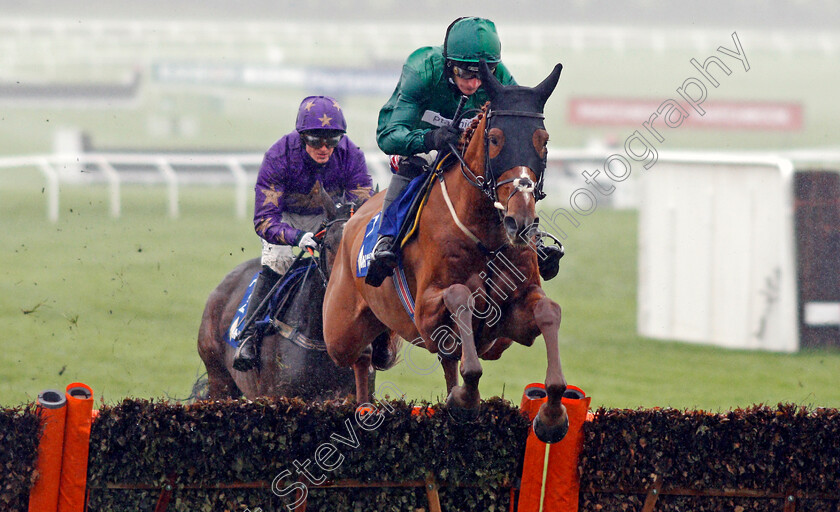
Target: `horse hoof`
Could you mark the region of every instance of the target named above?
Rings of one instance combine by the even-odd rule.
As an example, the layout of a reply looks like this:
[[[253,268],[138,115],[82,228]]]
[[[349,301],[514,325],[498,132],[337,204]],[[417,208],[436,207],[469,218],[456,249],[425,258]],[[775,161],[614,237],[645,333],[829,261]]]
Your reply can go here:
[[[457,424],[466,424],[473,423],[477,418],[479,411],[479,407],[467,409],[458,406],[450,405],[447,409],[450,418]]]
[[[446,401],[446,409],[449,415],[455,422],[460,424],[473,422],[478,415],[480,407],[480,401],[477,397],[474,401],[470,402],[463,397],[463,388],[456,386],[450,393]],[[468,404],[473,403],[473,407],[466,407],[462,404]]]
[[[569,425],[568,416],[566,416],[564,422],[558,425],[550,426],[543,423],[540,419],[540,414],[537,414],[533,422],[533,429],[535,434],[539,440],[545,443],[550,444],[556,443],[562,440],[566,435],[569,429]]]

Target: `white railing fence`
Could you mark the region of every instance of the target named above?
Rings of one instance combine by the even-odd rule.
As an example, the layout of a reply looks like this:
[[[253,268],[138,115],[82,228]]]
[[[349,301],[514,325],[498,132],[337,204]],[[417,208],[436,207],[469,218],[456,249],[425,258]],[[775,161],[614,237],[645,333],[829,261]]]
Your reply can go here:
[[[181,186],[221,185],[234,187],[234,214],[240,218],[248,217],[247,207],[263,155],[259,153],[81,153],[0,157],[0,182],[14,179],[15,175],[7,171],[24,168],[36,169],[45,179],[46,215],[51,222],[58,221],[61,185],[106,184],[109,189],[109,213],[113,218],[121,215],[121,189],[123,185],[164,185],[167,189],[168,214],[174,218],[180,216],[179,191]],[[551,148],[549,154],[545,190],[550,200],[564,202],[577,190],[588,186],[582,172],[594,173],[604,167],[604,162],[611,154],[609,150],[592,150]],[[803,150],[775,154],[763,153],[670,152],[668,158],[681,161],[723,165],[733,160],[764,161],[769,158],[787,159],[796,168],[840,167],[840,150]],[[599,204],[615,208],[637,208],[639,200],[637,178],[644,169],[622,183],[608,196],[599,196]],[[388,158],[376,150],[369,149],[365,152],[369,170],[377,187],[386,188],[390,178]],[[600,180],[610,182],[602,173]]]
[[[246,210],[263,156],[259,153],[200,154],[136,153],[82,153],[75,154],[37,155],[0,158],[0,180],[13,179],[13,175],[4,171],[25,168],[35,169],[41,173],[45,181],[45,189],[47,218],[54,223],[59,219],[60,185],[106,184],[109,189],[109,214],[115,218],[121,215],[121,189],[123,185],[162,185],[167,188],[169,216],[176,218],[180,215],[179,190],[181,186],[221,185],[234,187],[234,214],[241,219],[250,215]],[[375,185],[386,189],[390,179],[390,174],[388,157],[373,150],[368,150],[365,157]],[[559,155],[551,157],[551,164],[559,168],[567,180],[572,175],[570,168],[562,167]],[[593,157],[583,157],[595,162]]]

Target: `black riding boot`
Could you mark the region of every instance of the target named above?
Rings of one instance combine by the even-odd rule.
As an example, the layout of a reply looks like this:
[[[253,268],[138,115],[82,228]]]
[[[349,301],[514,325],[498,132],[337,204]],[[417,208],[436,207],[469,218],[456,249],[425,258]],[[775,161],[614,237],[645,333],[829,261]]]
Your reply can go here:
[[[254,287],[252,294],[248,302],[242,324],[247,324],[246,328],[241,332],[237,338],[240,343],[235,353],[232,365],[237,371],[247,371],[257,367],[259,362],[258,353],[258,335],[256,325],[256,316],[265,312],[257,310],[280,277],[280,275],[264,264]]]
[[[386,277],[390,275],[398,263],[396,251],[394,247],[394,237],[385,235],[379,235],[373,251],[365,281],[369,285],[376,287],[380,286]],[[388,207],[400,194],[412,180],[414,178],[396,174],[392,177],[383,202],[383,206],[382,210],[383,214]]]
[[[540,276],[546,281],[551,279],[556,276],[559,270],[559,260],[563,257],[565,253],[563,245],[558,241],[554,240],[555,244],[549,245],[545,245],[543,236],[538,236],[537,241],[538,263]]]

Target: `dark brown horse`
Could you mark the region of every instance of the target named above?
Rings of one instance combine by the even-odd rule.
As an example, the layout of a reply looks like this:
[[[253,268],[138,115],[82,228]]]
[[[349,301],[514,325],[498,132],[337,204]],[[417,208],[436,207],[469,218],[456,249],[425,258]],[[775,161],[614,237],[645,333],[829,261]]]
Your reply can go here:
[[[428,197],[415,238],[401,249],[407,284],[416,303],[413,322],[401,304],[391,277],[377,288],[366,285],[364,279],[356,277],[356,261],[368,221],[381,209],[383,193],[374,197],[346,224],[324,305],[324,333],[329,355],[341,366],[354,366],[358,402],[369,400],[367,341],[390,330],[440,356],[449,397],[447,403],[462,414],[474,414],[480,402],[478,383],[483,371],[479,359],[496,359],[514,341],[530,347],[540,333],[545,339],[548,361],[545,385],[549,397],[534,422],[536,434],[546,442],[560,441],[568,429],[568,417],[561,401],[566,385],[559,360],[558,333],[561,317],[560,306],[546,296],[541,286],[533,235],[538,223],[534,205],[541,195],[548,137],[543,120],[543,108],[558,80],[562,68],[560,64],[538,87],[502,86],[482,63],[481,79],[492,100],[462,137],[463,156],[441,172]],[[458,360],[464,385],[458,385]]]
[[[342,398],[353,394],[355,388],[354,373],[351,369],[337,367],[327,354],[323,345],[322,306],[325,290],[324,276],[328,278],[343,227],[355,205],[346,204],[337,209],[327,194],[322,191],[322,201],[327,217],[324,234],[321,240],[319,267],[312,267],[273,321],[280,329],[270,329],[261,342],[260,370],[243,372],[233,369],[232,362],[235,348],[226,342],[229,328],[249,284],[260,268],[260,259],[253,259],[243,263],[230,272],[209,296],[203,315],[198,336],[198,351],[207,369],[210,398],[273,396],[297,396],[308,400]],[[373,363],[379,370],[393,365],[396,348],[388,346],[389,339],[378,345],[380,350],[373,354]],[[374,369],[370,366],[364,375],[366,381],[374,382]],[[307,257],[300,261],[309,265]]]

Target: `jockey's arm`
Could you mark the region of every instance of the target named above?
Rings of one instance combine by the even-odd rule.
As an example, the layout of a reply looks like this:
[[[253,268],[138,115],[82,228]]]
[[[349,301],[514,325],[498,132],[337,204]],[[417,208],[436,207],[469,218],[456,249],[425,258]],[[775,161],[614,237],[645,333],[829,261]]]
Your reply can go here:
[[[279,163],[277,159],[271,158],[267,154],[261,165],[255,188],[255,211],[253,220],[256,233],[263,239],[272,244],[279,245],[293,245],[301,231],[282,221],[282,214],[285,208],[284,196],[285,190],[276,168]]]
[[[434,83],[440,77],[431,75],[425,78],[412,66],[405,65],[396,90],[380,112],[377,129],[377,144],[387,154],[409,156],[429,151],[424,138],[429,129],[424,128],[416,128],[420,123],[434,93]],[[494,73],[503,85],[515,85],[516,83],[506,66],[501,62]],[[418,50],[409,60],[416,55],[421,55]],[[473,105],[476,109],[482,105]]]
[[[408,156],[426,152],[424,136],[428,129],[416,129],[425,109],[427,90],[426,84],[414,68],[404,66],[398,86],[393,95],[380,111],[377,129],[377,143],[384,153],[391,155],[399,155]]]
[[[353,146],[348,152],[347,158],[344,167],[344,182],[341,187],[346,191],[347,199],[352,201],[358,199],[367,199],[373,195],[372,186],[372,179],[368,171],[364,155],[360,148]]]

